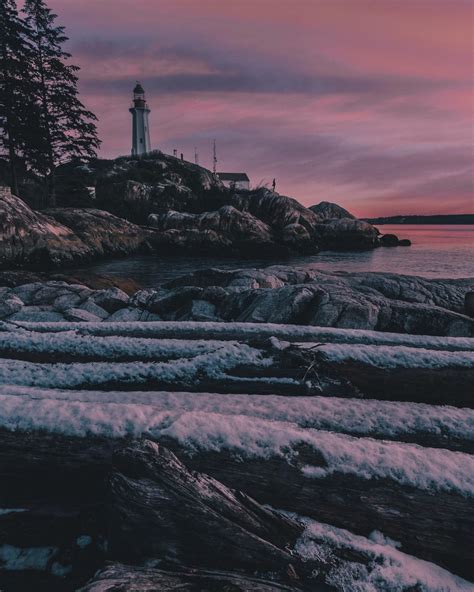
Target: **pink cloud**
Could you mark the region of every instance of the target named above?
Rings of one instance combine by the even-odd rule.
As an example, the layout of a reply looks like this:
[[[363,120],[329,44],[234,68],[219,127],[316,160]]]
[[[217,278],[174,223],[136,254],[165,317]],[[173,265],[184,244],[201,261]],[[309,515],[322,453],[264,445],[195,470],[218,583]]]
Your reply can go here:
[[[323,199],[337,200],[361,215],[396,213],[435,213],[449,206],[454,213],[473,209],[466,163],[472,156],[472,62],[471,1],[459,0],[444,1],[342,0],[337,1],[273,0],[226,2],[219,0],[156,2],[148,0],[117,0],[113,3],[94,0],[51,0],[61,22],[67,26],[74,58],[81,66],[82,99],[100,118],[99,128],[103,141],[102,156],[110,157],[129,152],[130,118],[128,111],[131,88],[138,77],[145,85],[151,107],[152,143],[169,153],[174,147],[191,157],[197,145],[203,165],[210,166],[211,140],[217,137],[222,167],[248,171],[255,183],[277,177],[279,190],[309,205]]]

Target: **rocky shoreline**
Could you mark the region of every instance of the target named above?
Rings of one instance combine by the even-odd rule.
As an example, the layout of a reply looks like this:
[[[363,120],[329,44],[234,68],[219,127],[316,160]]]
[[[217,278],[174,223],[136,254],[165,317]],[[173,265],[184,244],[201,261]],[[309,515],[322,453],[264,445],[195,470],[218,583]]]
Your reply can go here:
[[[264,188],[248,191],[236,191],[225,188],[217,178],[205,169],[157,152],[137,160],[124,158],[96,163],[96,168],[84,174],[84,165],[70,168],[61,173],[73,183],[75,176],[80,176],[80,199],[67,193],[59,197],[59,203],[73,203],[68,207],[36,211],[6,188],[0,188],[0,269],[20,268],[45,269],[76,265],[103,257],[122,257],[140,252],[210,254],[222,256],[271,257],[299,254],[315,254],[322,250],[368,250],[383,246],[410,245],[408,240],[399,241],[394,235],[381,236],[375,227],[355,217],[339,206],[326,202],[307,208],[295,200]],[[94,199],[89,196],[87,184],[92,184]]]
[[[24,272],[0,272],[0,319],[7,321],[56,322],[72,321],[81,322],[188,321],[275,323],[371,330],[425,335],[474,336],[474,320],[472,316],[473,280],[435,280],[385,273],[363,273],[327,272],[278,266],[266,268],[229,271],[211,269],[178,278],[159,288],[140,290],[135,283],[114,278],[54,275],[48,281],[47,276]]]

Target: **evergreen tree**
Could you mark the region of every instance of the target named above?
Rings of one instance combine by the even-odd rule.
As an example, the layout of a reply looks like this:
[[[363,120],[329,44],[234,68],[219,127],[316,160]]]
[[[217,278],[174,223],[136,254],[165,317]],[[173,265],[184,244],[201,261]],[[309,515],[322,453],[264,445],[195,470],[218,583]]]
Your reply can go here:
[[[28,73],[30,54],[27,26],[19,17],[14,0],[0,0],[0,145],[9,165],[9,180],[12,191],[18,194],[18,171],[21,153],[25,146],[30,115],[34,114],[34,109],[30,109],[31,105],[31,83]]]
[[[55,172],[58,165],[72,158],[88,158],[96,156],[96,151],[100,144],[95,123],[96,119],[95,115],[84,107],[78,98],[77,81],[78,67],[67,63],[71,56],[61,48],[67,40],[63,27],[55,24],[57,15],[53,14],[43,0],[26,0],[24,7],[25,21],[29,31],[29,38],[32,48],[30,75],[34,85],[34,99],[38,109],[30,110],[31,132],[27,145],[26,154],[28,163],[45,180],[49,197],[49,205],[55,205]]]

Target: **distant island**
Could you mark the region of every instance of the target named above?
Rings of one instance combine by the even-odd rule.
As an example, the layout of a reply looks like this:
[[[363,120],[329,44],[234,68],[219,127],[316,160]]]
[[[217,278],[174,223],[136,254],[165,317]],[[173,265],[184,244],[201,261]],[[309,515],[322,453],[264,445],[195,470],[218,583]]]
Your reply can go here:
[[[363,220],[373,224],[383,225],[386,224],[398,225],[407,224],[425,224],[460,225],[474,225],[474,214],[440,215],[400,215],[388,217],[366,218]]]

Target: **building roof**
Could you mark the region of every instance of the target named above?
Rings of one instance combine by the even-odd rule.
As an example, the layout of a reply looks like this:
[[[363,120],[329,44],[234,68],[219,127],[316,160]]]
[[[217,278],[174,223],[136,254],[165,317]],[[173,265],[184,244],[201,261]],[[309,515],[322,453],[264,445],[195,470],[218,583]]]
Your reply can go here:
[[[237,182],[242,181],[249,182],[250,180],[247,174],[245,173],[233,173],[217,172],[218,176],[221,181],[228,181]]]

